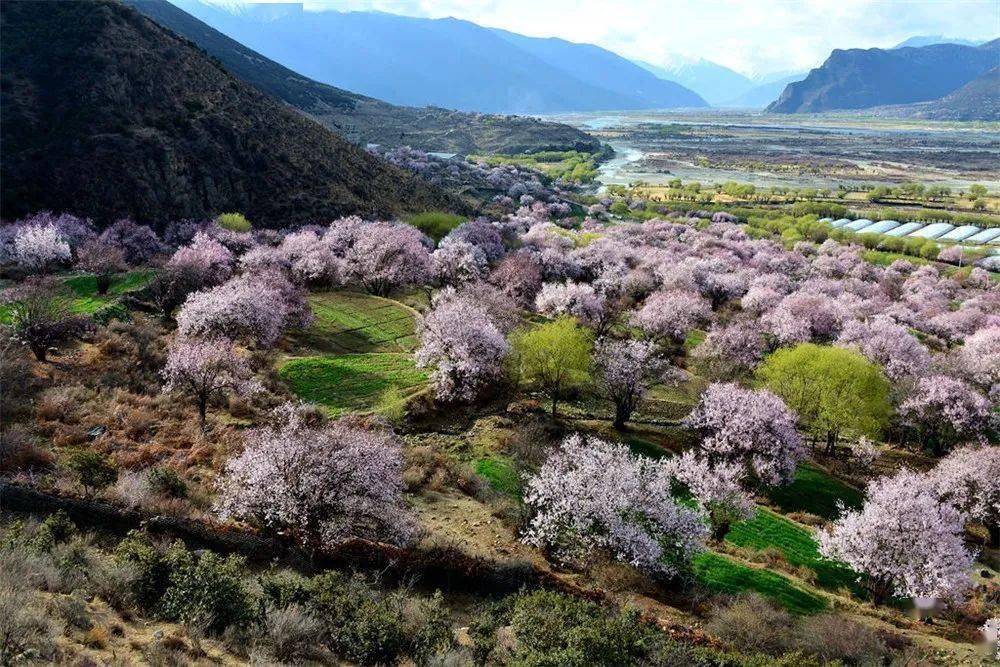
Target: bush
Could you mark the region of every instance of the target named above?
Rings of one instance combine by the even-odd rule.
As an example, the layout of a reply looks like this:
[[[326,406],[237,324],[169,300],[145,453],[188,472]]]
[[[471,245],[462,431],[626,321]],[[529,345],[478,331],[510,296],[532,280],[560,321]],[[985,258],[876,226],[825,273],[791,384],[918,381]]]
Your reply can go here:
[[[215,220],[216,224],[224,229],[235,232],[249,232],[253,228],[250,222],[243,214],[236,212],[224,213],[217,216]]]
[[[772,654],[777,654],[786,649],[791,640],[792,618],[788,612],[772,604],[759,595],[751,594],[736,599],[728,605],[716,609],[711,619],[705,626],[706,631],[717,636],[728,644],[743,652],[762,652]]]
[[[871,628],[832,614],[824,614],[802,620],[796,634],[796,644],[799,649],[819,657],[825,662],[840,661],[855,665],[882,664],[883,658],[888,652],[887,646],[878,633]]]
[[[169,584],[170,572],[163,551],[153,544],[145,532],[133,530],[119,544],[114,552],[114,560],[121,565],[131,567],[134,571],[133,594],[137,603],[146,611],[154,611],[167,588]]]
[[[270,655],[278,661],[291,663],[308,657],[314,647],[315,638],[320,634],[323,625],[296,603],[283,608],[270,608],[266,610],[263,623],[267,648]]]
[[[234,555],[224,558],[213,552],[203,552],[197,555],[188,550],[181,541],[173,543],[163,558],[168,569],[168,586],[159,604],[160,614],[168,620],[175,620],[214,632],[220,632],[231,626],[244,627],[256,618],[256,608],[253,598],[242,583],[247,577],[245,562],[242,558]]]
[[[66,468],[72,471],[83,488],[86,495],[90,495],[95,491],[101,490],[116,482],[118,475],[118,471],[114,464],[103,455],[93,450],[79,450],[69,455],[64,464]]]
[[[170,468],[157,466],[148,470],[148,479],[151,487],[154,492],[163,496],[174,498],[183,498],[187,497],[188,491],[187,485],[174,469]]]
[[[536,591],[516,595],[489,606],[470,623],[469,633],[473,640],[473,652],[477,663],[533,665],[627,665],[640,663],[647,656],[656,632],[642,623],[636,610],[612,612],[593,603],[552,591]],[[507,626],[514,637],[508,639],[501,636]]]
[[[462,216],[440,211],[422,213],[415,215],[409,220],[409,224],[417,228],[431,238],[437,243],[452,230],[467,220]]]
[[[40,469],[50,467],[54,461],[52,454],[39,446],[35,438],[20,425],[13,424],[0,430],[0,473],[8,473],[28,469]]]

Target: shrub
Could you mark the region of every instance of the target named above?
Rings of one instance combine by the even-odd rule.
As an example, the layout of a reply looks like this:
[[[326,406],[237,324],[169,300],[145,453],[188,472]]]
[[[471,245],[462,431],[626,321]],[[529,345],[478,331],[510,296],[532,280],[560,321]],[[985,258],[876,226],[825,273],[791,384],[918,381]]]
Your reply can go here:
[[[199,555],[194,554],[178,541],[165,554],[164,561],[168,570],[168,586],[160,602],[159,609],[164,618],[178,621],[216,632],[220,632],[230,626],[240,627],[249,624],[256,616],[256,604],[243,583],[247,576],[245,561],[240,557],[234,555],[224,558],[213,552],[203,552]]]
[[[217,216],[215,220],[216,224],[224,229],[235,232],[249,232],[253,228],[250,222],[243,214],[236,212],[224,213]]]
[[[263,624],[268,651],[272,657],[282,662],[291,662],[308,657],[323,625],[298,604],[292,604],[282,608],[268,608],[265,613]]]
[[[118,479],[118,471],[115,465],[106,457],[98,452],[91,450],[79,450],[69,455],[64,464],[66,468],[72,471],[83,488],[86,495],[90,495],[95,491],[99,491],[113,484]]]
[[[805,652],[816,655],[825,662],[842,661],[849,664],[882,664],[883,658],[889,650],[879,633],[871,628],[832,614],[824,614],[803,619],[796,633],[796,646]]]
[[[716,609],[711,619],[706,625],[706,630],[741,651],[777,654],[786,649],[790,640],[792,617],[788,612],[772,604],[755,593],[737,599],[727,605]]]
[[[154,492],[167,497],[174,498],[183,498],[187,497],[188,490],[186,482],[182,479],[174,469],[166,467],[157,466],[150,469],[147,474],[150,485]]]
[[[6,473],[35,468],[47,468],[54,462],[54,458],[48,451],[41,448],[34,437],[19,425],[13,424],[0,430],[0,473]]]
[[[137,603],[148,611],[154,610],[169,585],[170,571],[162,550],[153,544],[146,533],[133,530],[118,545],[114,552],[114,560],[121,565],[131,567],[134,571],[133,593]]]

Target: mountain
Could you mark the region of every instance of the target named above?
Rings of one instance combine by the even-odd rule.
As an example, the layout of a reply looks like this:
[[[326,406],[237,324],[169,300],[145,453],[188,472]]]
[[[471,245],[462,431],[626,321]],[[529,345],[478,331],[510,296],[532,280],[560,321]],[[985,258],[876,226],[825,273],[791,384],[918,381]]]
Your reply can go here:
[[[955,91],[937,100],[906,105],[880,106],[865,111],[873,115],[890,118],[915,118],[937,120],[964,121],[1000,121],[1000,67],[995,67],[988,72]]]
[[[995,66],[1000,55],[1000,39],[978,47],[950,44],[941,44],[915,48],[834,50],[821,67],[812,70],[804,80],[789,84],[777,100],[767,107],[768,112],[789,113],[816,112],[840,109],[857,109],[885,105],[906,104],[938,99],[963,86]]]
[[[301,4],[249,5],[235,13],[195,0],[173,0],[175,4],[236,41],[302,75],[327,84],[400,105],[445,107],[465,111],[521,113],[654,108],[705,105],[704,101],[675,84],[662,81],[612,53],[596,47],[547,40],[527,41],[462,20],[416,18],[373,12],[305,11]]]
[[[807,72],[787,75],[756,85],[743,93],[718,105],[723,107],[746,108],[763,108],[776,99],[788,84],[805,79]]]
[[[424,150],[461,153],[518,153],[545,150],[580,150],[592,152],[600,149],[599,141],[581,131],[564,124],[542,121],[531,117],[490,115],[458,112],[437,108],[402,107],[320,83],[296,73],[235,41],[166,0],[123,0],[161,25],[196,44],[240,78],[359,144],[374,143],[384,147],[407,145]]]
[[[235,77],[199,49],[126,6],[111,0],[33,2],[29,0],[6,0],[0,4],[0,82],[4,96],[0,120],[0,195],[3,217],[14,218],[36,210],[70,211],[106,222],[125,215],[152,224],[180,218],[204,218],[225,210],[239,210],[261,226],[279,226],[302,221],[324,221],[349,213],[390,216],[404,211],[449,208],[463,211],[467,207],[416,177],[384,162]]]
[[[939,35],[927,35],[925,36],[915,36],[907,39],[891,48],[895,49],[909,47],[920,47],[938,44],[956,44],[970,46],[978,46],[986,42],[984,41],[976,41],[958,38],[950,38]]]
[[[716,106],[741,95],[754,87],[754,82],[749,78],[733,70],[713,62],[701,58],[689,59],[678,56],[671,65],[660,66],[640,61],[635,62],[661,79],[676,82],[696,92],[712,105]]]

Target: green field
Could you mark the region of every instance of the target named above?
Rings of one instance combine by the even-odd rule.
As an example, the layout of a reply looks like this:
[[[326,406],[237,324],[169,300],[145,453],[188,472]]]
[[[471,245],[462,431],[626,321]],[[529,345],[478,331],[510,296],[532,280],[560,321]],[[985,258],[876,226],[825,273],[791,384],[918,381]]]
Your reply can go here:
[[[853,586],[857,575],[844,565],[822,558],[819,553],[817,544],[811,532],[806,528],[767,509],[760,509],[754,519],[735,524],[726,537],[726,541],[741,547],[759,550],[774,548],[781,552],[790,564],[796,566],[803,566],[814,571],[816,575],[816,582],[821,586],[833,589]]]
[[[803,464],[797,469],[794,480],[791,484],[770,489],[767,494],[770,500],[785,513],[796,512],[808,512],[826,519],[834,519],[840,514],[837,505],[839,500],[849,508],[857,508],[861,506],[863,498],[861,492],[841,482],[813,465]]]
[[[411,356],[403,353],[366,353],[325,356],[315,356],[289,359],[280,367],[279,374],[289,385],[294,393],[303,399],[323,406],[338,414],[345,411],[371,409],[382,393],[392,388],[399,389],[405,394],[411,393],[427,381],[427,375],[421,370],[417,369]]]
[[[523,488],[522,481],[514,465],[504,457],[487,457],[477,461],[475,467],[476,473],[486,479],[494,490],[518,498],[522,497]]]
[[[92,315],[103,308],[115,302],[124,294],[141,289],[147,285],[157,273],[153,270],[145,269],[128,272],[117,277],[110,287],[106,295],[98,295],[96,277],[91,274],[84,274],[76,275],[63,279],[63,283],[66,287],[67,308],[73,315]],[[9,307],[0,307],[0,323],[9,321]]]
[[[695,575],[700,582],[713,591],[728,594],[737,594],[745,592],[756,592],[777,602],[792,612],[802,614],[814,614],[827,608],[827,602],[821,597],[795,585],[787,578],[770,570],[753,568],[739,563],[714,552],[706,552],[695,558],[693,563]]]
[[[415,327],[416,316],[413,311],[395,301],[370,295],[347,292],[329,292],[310,295],[309,302],[315,317],[314,325],[290,335],[290,343],[298,354],[348,354],[368,352],[410,352],[416,345]]]

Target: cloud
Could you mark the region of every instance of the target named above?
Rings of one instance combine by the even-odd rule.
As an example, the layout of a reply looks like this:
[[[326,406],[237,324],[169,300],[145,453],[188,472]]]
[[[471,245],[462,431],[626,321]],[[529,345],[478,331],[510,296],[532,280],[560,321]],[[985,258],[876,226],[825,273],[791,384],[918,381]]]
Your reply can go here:
[[[629,57],[664,65],[677,55],[705,58],[748,74],[809,69],[819,65],[834,48],[889,47],[914,35],[936,34],[973,39],[988,39],[1000,34],[1000,4],[995,0],[696,0],[632,0],[628,1],[586,0],[305,0],[306,10],[369,10],[431,18],[453,17],[538,37],[554,36],[578,42],[594,43]],[[244,2],[259,2],[268,0],[236,0]]]

